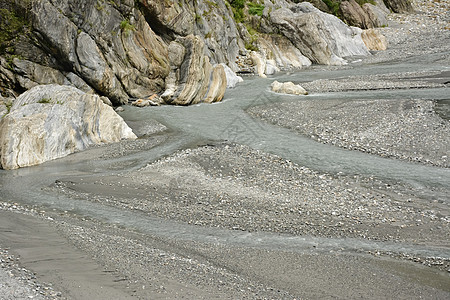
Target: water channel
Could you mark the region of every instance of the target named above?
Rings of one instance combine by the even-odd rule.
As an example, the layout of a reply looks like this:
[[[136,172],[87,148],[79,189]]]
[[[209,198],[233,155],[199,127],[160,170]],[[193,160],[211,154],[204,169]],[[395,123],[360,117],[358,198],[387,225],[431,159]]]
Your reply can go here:
[[[140,168],[159,158],[173,153],[178,150],[206,143],[226,141],[244,144],[256,149],[274,154],[317,171],[334,174],[369,176],[379,178],[386,182],[401,182],[412,186],[431,198],[449,203],[450,179],[450,169],[440,168],[398,160],[384,158],[355,151],[350,151],[319,143],[292,131],[251,118],[245,111],[248,107],[292,100],[292,96],[274,94],[268,90],[272,80],[301,82],[322,79],[342,78],[348,76],[382,74],[417,70],[417,65],[413,62],[403,63],[370,65],[338,69],[314,68],[294,73],[279,74],[275,77],[266,79],[250,77],[233,89],[228,89],[223,102],[210,105],[202,104],[186,107],[167,106],[143,108],[126,107],[122,115],[126,121],[137,123],[152,119],[164,124],[168,128],[166,140],[150,150],[108,160],[90,161],[77,154],[37,166],[11,171],[0,170],[0,200],[45,208],[72,212],[82,216],[87,216],[155,235],[185,240],[231,244],[244,246],[275,249],[280,248],[306,252],[313,244],[316,250],[344,249],[351,251],[358,249],[383,249],[387,251],[402,251],[423,255],[450,257],[448,248],[424,247],[347,239],[332,239],[288,236],[260,233],[256,234],[198,227],[153,218],[143,214],[133,213],[87,201],[72,202],[64,197],[46,192],[43,188],[67,176],[92,177]],[[362,100],[385,99],[422,99],[442,101],[445,112],[450,98],[448,88],[360,91],[356,92],[312,94],[301,99],[313,99],[318,102],[329,99]],[[428,63],[422,71],[449,71],[449,67]]]

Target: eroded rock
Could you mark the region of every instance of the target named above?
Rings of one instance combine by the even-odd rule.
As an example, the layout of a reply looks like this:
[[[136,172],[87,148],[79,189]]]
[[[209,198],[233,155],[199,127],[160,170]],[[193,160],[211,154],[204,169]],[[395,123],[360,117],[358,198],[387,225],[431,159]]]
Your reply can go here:
[[[385,5],[394,12],[397,13],[410,13],[414,11],[414,9],[412,5],[410,0],[384,0]]]
[[[322,12],[309,3],[305,2],[293,6],[289,9],[285,8],[281,8],[272,12],[270,16],[273,23],[301,52],[304,55],[313,62],[320,64],[330,65],[335,64],[344,64],[342,57],[358,55],[369,55],[368,49],[364,44],[361,38],[361,29],[348,26],[336,17]]]
[[[385,36],[382,35],[379,31],[380,30],[372,29],[367,29],[362,32],[361,36],[368,49],[378,51],[387,49],[387,42]]]
[[[290,94],[295,95],[307,95],[308,93],[304,88],[297,84],[295,84],[291,82],[286,82],[282,83],[277,81],[274,81],[271,85],[272,91],[278,93]]]
[[[202,102],[214,102],[219,101],[223,98],[227,84],[226,75],[222,66],[218,65],[213,67],[210,62],[208,57],[204,55],[204,49],[205,45],[201,38],[192,34],[184,38],[179,38],[169,46],[169,57],[173,57],[173,61],[170,62],[171,71],[169,75],[166,79],[166,90],[161,96],[164,101],[169,104],[180,105],[185,105],[194,104]],[[183,59],[179,59],[179,54],[184,54]]]
[[[132,139],[137,138],[120,116],[115,113],[113,108],[103,103],[99,96],[85,93],[73,87],[57,85],[41,85],[33,88],[19,96],[14,102],[9,112],[0,120],[0,164],[3,169],[14,169],[39,164],[49,160],[66,156],[71,153],[85,149],[89,146],[95,144],[116,142],[122,139]]]

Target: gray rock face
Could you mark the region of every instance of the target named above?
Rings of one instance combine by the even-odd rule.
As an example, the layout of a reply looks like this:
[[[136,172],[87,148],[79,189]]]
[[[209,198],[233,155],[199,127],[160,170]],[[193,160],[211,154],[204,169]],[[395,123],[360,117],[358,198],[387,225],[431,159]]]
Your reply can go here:
[[[202,102],[213,102],[220,101],[223,97],[227,84],[226,75],[222,66],[216,65],[214,68],[211,64],[208,57],[204,55],[204,43],[200,37],[192,35],[183,38],[179,38],[170,44],[169,49],[169,56],[171,59],[171,71],[166,80],[166,90],[161,96],[166,103],[177,105],[185,105],[194,104]]]
[[[370,15],[354,0],[342,1],[340,7],[341,12],[348,24],[361,28],[366,29],[376,27],[377,20],[370,19],[376,16]]]
[[[44,0],[34,1],[30,13],[32,17],[33,36],[29,37],[33,46],[25,47],[16,46],[17,55],[24,59],[14,59],[10,66],[13,72],[6,77],[22,90],[41,84],[55,83],[76,86],[86,91],[94,90],[110,98],[115,105],[126,103],[129,97],[143,97],[164,90],[164,78],[168,75],[167,46],[160,37],[153,32],[142,13],[134,8],[134,1],[122,1],[118,3],[111,1],[77,0]]]
[[[388,26],[387,14],[389,12],[384,9],[386,9],[384,5],[380,6],[378,4],[374,5],[370,3],[365,3],[362,7],[362,8],[367,14],[372,22],[373,26],[375,27],[379,27]]]
[[[380,4],[374,5],[370,3],[366,3],[361,6],[354,0],[349,0],[341,2],[340,8],[341,14],[346,22],[350,25],[365,29],[384,26],[388,25],[386,16],[388,12],[386,8],[382,2]]]
[[[33,88],[19,96],[14,102],[9,112],[0,120],[0,164],[3,169],[12,169],[39,164],[46,161],[65,156],[76,151],[84,150],[90,145],[120,141],[122,139],[132,139],[137,138],[120,116],[116,114],[111,107],[103,103],[99,96],[85,93],[73,87],[56,85],[41,85]]]
[[[406,13],[413,12],[414,10],[410,0],[384,0],[384,2],[387,8],[391,9],[393,12],[398,13]]]
[[[361,38],[361,30],[353,27],[349,27],[336,17],[322,12],[314,7],[309,3],[306,2],[295,5],[289,9],[281,8],[271,13],[271,20],[284,35],[309,59],[313,62],[326,65],[339,64],[343,63],[343,57],[355,55],[368,55],[369,53]]]
[[[206,46],[205,53],[209,58],[212,64],[225,63],[234,71],[238,70],[235,59],[238,54],[239,50],[244,48],[244,45],[239,34],[232,12],[223,0],[209,1],[204,0],[194,1],[186,1],[181,4],[179,1],[174,1],[169,5],[159,0],[146,0],[140,2],[144,9],[144,13],[147,17],[155,31],[166,37],[167,40],[173,40],[175,36],[187,36],[191,34],[201,36]]]
[[[74,86],[86,92],[94,92],[109,98],[115,106],[124,104],[131,98],[145,98],[154,94],[163,95],[167,103],[187,105],[204,101],[212,81],[215,87],[214,101],[221,98],[222,85],[215,81],[223,79],[220,67],[212,67],[218,64],[225,64],[233,71],[252,72],[256,69],[261,76],[314,63],[323,64],[344,64],[343,57],[369,54],[360,36],[361,31],[346,25],[338,19],[317,9],[307,2],[295,4],[286,0],[265,0],[262,15],[251,15],[244,9],[249,25],[237,24],[229,3],[225,0],[209,1],[205,0],[191,1],[125,0],[118,1],[94,0],[42,0],[32,2],[30,25],[32,30],[15,45],[16,57],[7,59],[0,56],[0,84],[4,96],[17,95],[37,85],[54,83]],[[259,59],[249,59],[248,49],[256,50]],[[368,16],[375,15],[374,7],[368,6],[363,10]],[[313,0],[315,4],[326,11],[325,4],[320,0]],[[14,0],[23,5],[29,0]],[[198,41],[194,42],[191,37],[197,37]]]

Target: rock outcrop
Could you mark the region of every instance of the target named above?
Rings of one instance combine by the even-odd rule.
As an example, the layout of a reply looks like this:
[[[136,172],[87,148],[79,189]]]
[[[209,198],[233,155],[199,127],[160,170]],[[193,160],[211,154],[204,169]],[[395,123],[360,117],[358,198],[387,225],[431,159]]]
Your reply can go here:
[[[388,12],[387,8],[383,5],[374,5],[370,3],[366,3],[361,7],[368,16],[372,23],[374,27],[383,27],[388,26],[388,22],[387,17]]]
[[[313,62],[320,64],[331,65],[337,65],[345,63],[342,57],[358,55],[368,55],[369,53],[361,38],[361,29],[348,26],[336,17],[322,12],[307,2],[304,2],[291,7],[291,9],[282,8],[275,11],[271,15],[271,20],[284,35],[309,59]]]
[[[274,81],[271,85],[272,91],[278,93],[290,94],[295,95],[307,95],[308,93],[303,87],[297,84],[295,84],[291,82],[286,82],[282,83],[277,81]]]
[[[364,29],[370,28],[377,27],[374,21],[370,17],[366,11],[354,0],[350,0],[346,1],[342,1],[340,7],[341,13],[344,17],[348,24],[354,26]]]
[[[347,0],[341,2],[339,10],[340,10],[340,14],[346,23],[350,25],[365,29],[380,27],[388,25],[387,20],[387,13],[389,12],[382,1],[379,0],[380,4],[374,5],[371,3],[365,3],[362,5],[358,4],[355,0]]]
[[[387,8],[391,9],[393,12],[398,13],[410,13],[414,11],[414,9],[410,0],[384,0],[384,2]]]
[[[16,0],[6,3],[8,16],[4,19],[19,20],[6,36],[5,41],[0,40],[0,84],[3,96],[15,96],[37,85],[53,83],[73,86],[86,92],[92,92],[109,98],[115,106],[127,103],[129,99],[143,99],[154,94],[163,95],[167,103],[185,105],[207,101],[217,101],[222,98],[223,85],[218,83],[224,78],[219,64],[224,64],[234,72],[255,72],[262,76],[313,64],[344,65],[346,56],[370,54],[361,39],[361,30],[347,25],[335,17],[322,11],[333,12],[322,0],[311,0],[321,11],[308,2],[285,0],[266,0],[253,3],[253,11],[247,3],[239,9],[236,3],[223,0],[211,1],[206,0],[190,1],[126,0],[115,1],[97,0]],[[385,8],[366,3],[361,7],[353,0],[348,0],[341,3],[351,3],[363,20],[354,24],[365,28],[385,25]],[[386,0],[391,7],[401,7],[406,0]]]
[[[202,102],[216,102],[222,100],[227,84],[226,75],[223,67],[219,64],[213,67],[210,62],[208,57],[204,55],[204,43],[198,36],[190,35],[184,38],[180,38],[172,42],[169,46],[169,54],[171,71],[166,80],[166,90],[161,96],[167,104],[182,105],[196,104]]]
[[[83,150],[93,144],[116,142],[122,139],[132,139],[137,138],[121,117],[114,112],[113,108],[103,103],[99,96],[85,93],[73,87],[56,85],[41,85],[33,88],[19,96],[14,102],[9,112],[0,120],[0,164],[3,169],[12,169],[39,164],[46,161],[65,156],[76,151]]]
[[[226,64],[223,63],[221,64],[224,69],[227,83],[227,88],[234,88],[238,83],[243,82],[243,78],[241,76],[237,76],[236,73],[231,70]]]

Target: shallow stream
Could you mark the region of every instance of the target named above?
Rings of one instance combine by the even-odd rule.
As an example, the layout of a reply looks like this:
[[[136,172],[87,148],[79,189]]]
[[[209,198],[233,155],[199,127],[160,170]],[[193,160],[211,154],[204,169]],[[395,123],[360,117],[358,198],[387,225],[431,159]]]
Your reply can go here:
[[[106,160],[88,160],[80,153],[37,166],[11,171],[0,170],[0,200],[62,211],[70,211],[81,216],[87,216],[151,234],[170,238],[268,248],[290,248],[302,251],[312,248],[329,250],[338,249],[352,251],[359,249],[382,249],[388,251],[404,251],[424,255],[450,257],[447,248],[422,247],[411,245],[397,245],[390,243],[378,243],[349,239],[322,239],[306,237],[279,236],[271,234],[251,234],[226,230],[208,229],[158,219],[134,212],[130,212],[86,201],[74,201],[42,190],[57,180],[77,176],[88,179],[100,175],[113,174],[139,168],[159,158],[173,153],[178,150],[202,144],[226,141],[244,144],[254,148],[274,154],[317,171],[331,174],[356,175],[379,178],[385,182],[398,182],[412,186],[428,198],[448,203],[450,187],[450,169],[440,168],[380,157],[359,152],[346,150],[316,142],[293,131],[268,124],[252,118],[244,111],[252,106],[292,100],[293,96],[274,94],[268,90],[272,80],[300,82],[322,79],[333,79],[359,75],[368,75],[416,71],[418,66],[413,62],[406,63],[370,65],[335,69],[317,67],[290,74],[286,73],[267,79],[250,77],[233,89],[227,91],[223,102],[211,105],[201,104],[188,107],[167,106],[143,108],[127,107],[121,114],[125,120],[138,124],[153,118],[169,128],[166,141],[148,151]],[[448,118],[449,88],[426,89],[384,90],[315,94],[294,98],[299,100],[312,99],[318,102],[329,99],[361,100],[386,99],[423,99],[440,101],[440,112]],[[431,63],[424,65],[423,71],[448,71],[448,67]]]

